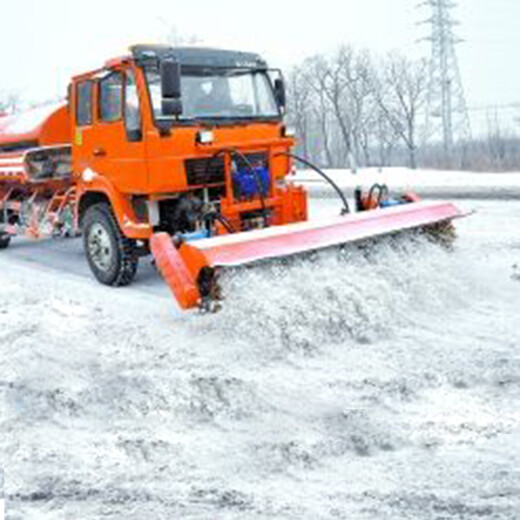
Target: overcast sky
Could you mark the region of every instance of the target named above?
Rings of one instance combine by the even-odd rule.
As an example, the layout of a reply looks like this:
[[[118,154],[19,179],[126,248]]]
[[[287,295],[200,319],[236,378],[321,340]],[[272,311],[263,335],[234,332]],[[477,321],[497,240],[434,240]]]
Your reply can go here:
[[[398,48],[416,56],[429,54],[428,43],[415,43],[428,33],[428,26],[416,25],[420,20],[428,17],[428,8],[416,8],[422,0],[324,0],[306,3],[299,0],[261,0],[257,2],[240,0],[148,0],[137,2],[117,0],[90,0],[86,3],[67,0],[26,0],[22,2],[11,2],[2,9],[2,29],[0,33],[2,68],[0,79],[0,91],[17,90],[24,99],[41,101],[64,94],[70,75],[100,66],[110,56],[122,54],[131,43],[155,42],[164,38],[171,25],[184,35],[196,35],[207,45],[258,51],[268,58],[271,65],[286,68],[317,52],[331,50],[342,42],[383,52]],[[469,104],[476,105],[520,102],[520,69],[517,56],[520,46],[520,0],[461,0],[456,13],[461,25],[457,32],[467,41],[459,47],[460,64]]]

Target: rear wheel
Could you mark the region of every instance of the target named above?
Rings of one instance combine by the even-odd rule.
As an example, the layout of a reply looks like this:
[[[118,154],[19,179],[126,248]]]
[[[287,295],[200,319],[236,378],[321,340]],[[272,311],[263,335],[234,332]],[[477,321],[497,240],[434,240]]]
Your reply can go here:
[[[6,249],[10,244],[11,237],[9,235],[5,234],[0,234],[0,249]]]
[[[110,207],[107,203],[98,203],[87,209],[83,222],[83,239],[86,256],[90,267],[97,280],[103,284],[113,286],[126,286],[132,282],[137,272],[138,258],[135,241],[124,236]]]

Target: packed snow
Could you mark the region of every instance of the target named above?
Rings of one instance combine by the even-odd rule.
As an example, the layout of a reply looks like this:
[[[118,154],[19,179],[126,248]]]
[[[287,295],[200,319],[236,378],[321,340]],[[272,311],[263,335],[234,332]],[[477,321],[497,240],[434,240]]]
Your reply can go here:
[[[289,262],[277,262],[256,269],[233,269],[223,279],[227,300],[219,315],[180,314],[154,267],[144,262],[133,287],[113,290],[96,284],[88,271],[79,240],[31,242],[22,239],[0,254],[0,345],[1,371],[0,464],[4,469],[7,520],[124,519],[293,519],[428,520],[517,519],[520,511],[520,333],[517,325],[520,291],[520,202],[463,200],[461,207],[477,213],[457,223],[459,238],[452,252],[417,236],[396,237]],[[337,213],[338,204],[332,199],[313,200],[312,215]]]

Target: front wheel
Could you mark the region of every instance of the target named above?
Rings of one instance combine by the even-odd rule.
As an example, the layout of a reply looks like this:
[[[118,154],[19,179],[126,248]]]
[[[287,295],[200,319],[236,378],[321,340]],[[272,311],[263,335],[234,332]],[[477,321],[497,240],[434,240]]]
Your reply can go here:
[[[5,234],[0,234],[0,250],[2,249],[6,249],[10,244],[11,237],[9,235]]]
[[[97,280],[103,284],[111,286],[127,286],[134,280],[137,270],[138,258],[135,241],[124,236],[110,207],[107,203],[99,203],[87,209],[83,223],[83,243],[89,265]]]

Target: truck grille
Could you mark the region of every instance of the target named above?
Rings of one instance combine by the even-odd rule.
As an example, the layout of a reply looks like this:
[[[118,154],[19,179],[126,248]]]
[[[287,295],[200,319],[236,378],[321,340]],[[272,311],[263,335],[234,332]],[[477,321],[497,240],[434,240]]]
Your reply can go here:
[[[225,181],[224,156],[213,157],[215,158],[191,159],[185,160],[185,164],[187,179],[188,186],[198,186],[210,184],[223,184]],[[245,155],[253,167],[268,167],[267,153],[253,153]],[[247,169],[246,163],[240,156],[234,155],[233,158],[238,170]]]
[[[220,157],[199,159],[189,159],[185,161],[185,165],[188,185],[194,186],[210,184],[225,183],[224,159],[221,155]]]

